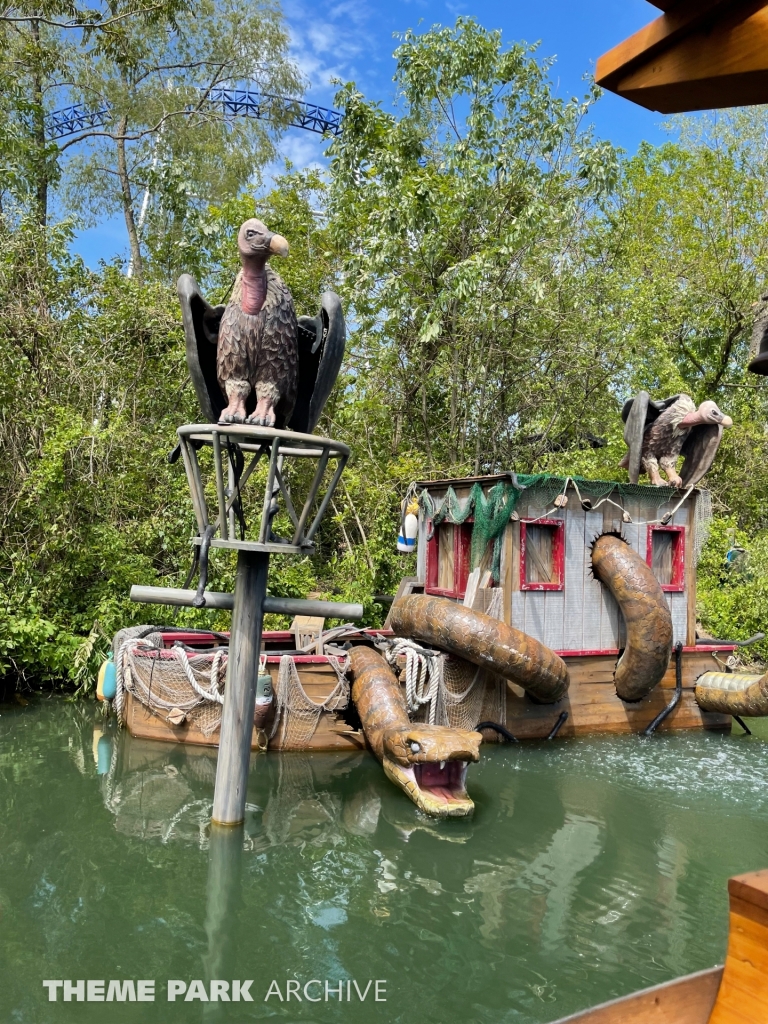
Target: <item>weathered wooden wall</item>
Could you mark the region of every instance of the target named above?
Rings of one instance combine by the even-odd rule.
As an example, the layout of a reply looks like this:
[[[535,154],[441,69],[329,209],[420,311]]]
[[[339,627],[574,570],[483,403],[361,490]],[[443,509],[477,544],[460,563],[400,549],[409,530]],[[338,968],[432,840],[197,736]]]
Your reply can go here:
[[[551,512],[544,495],[533,490],[521,499],[517,509],[520,519],[531,520],[547,513],[547,518],[563,520],[565,533],[565,573],[563,591],[520,590],[520,522],[511,522],[506,530],[502,558],[501,582],[505,590],[505,620],[557,651],[609,651],[621,649],[625,643],[624,624],[615,600],[592,576],[590,554],[591,546],[600,533],[618,531],[645,561],[647,552],[648,520],[659,520],[675,503],[654,501],[654,496],[626,499],[623,503],[633,520],[631,524],[622,523],[620,510],[606,503],[596,511],[584,511],[572,496],[567,508]],[[693,535],[695,494],[675,514],[669,525],[685,526],[685,591],[664,594],[672,614],[674,641],[692,645],[695,641],[695,575]]]

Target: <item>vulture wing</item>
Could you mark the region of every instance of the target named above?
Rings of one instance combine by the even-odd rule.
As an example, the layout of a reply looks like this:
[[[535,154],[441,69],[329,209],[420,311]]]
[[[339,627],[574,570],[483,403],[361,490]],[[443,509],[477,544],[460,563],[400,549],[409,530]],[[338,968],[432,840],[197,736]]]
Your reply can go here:
[[[622,417],[625,423],[623,435],[629,450],[628,472],[630,484],[638,484],[641,467],[641,458],[643,438],[647,423],[650,397],[647,391],[640,391],[635,398],[625,403],[622,413]]]
[[[651,401],[648,392],[640,391],[635,398],[627,401],[624,405],[622,411],[622,418],[625,424],[623,436],[629,450],[628,472],[630,483],[634,484],[638,483],[641,470],[641,458],[643,438],[646,429],[665,411],[677,401],[680,396],[676,395],[664,400],[656,401]]]
[[[345,322],[339,296],[327,290],[321,297],[321,309],[316,317],[303,316],[298,318],[299,373],[297,400],[289,424],[290,429],[300,432],[312,433],[316,427],[323,409],[334,385],[341,367],[345,348],[346,334]]]
[[[680,473],[683,484],[685,488],[696,485],[709,470],[713,462],[722,438],[723,428],[720,424],[708,424],[692,428],[684,443],[681,453],[684,457],[684,461]]]
[[[180,301],[186,342],[186,356],[188,368],[203,415],[208,422],[218,422],[220,413],[228,404],[219,387],[216,370],[216,356],[219,328],[225,305],[213,307],[202,297],[195,279],[190,274],[182,274],[178,280],[177,289]]]

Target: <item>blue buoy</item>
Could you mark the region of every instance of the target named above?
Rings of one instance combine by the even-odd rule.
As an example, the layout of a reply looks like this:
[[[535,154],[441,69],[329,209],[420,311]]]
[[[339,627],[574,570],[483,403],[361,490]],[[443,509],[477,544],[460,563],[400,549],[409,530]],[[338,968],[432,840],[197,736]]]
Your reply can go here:
[[[116,667],[113,660],[113,654],[111,651],[108,658],[102,665],[99,674],[97,689],[97,698],[100,700],[113,700],[116,694]]]

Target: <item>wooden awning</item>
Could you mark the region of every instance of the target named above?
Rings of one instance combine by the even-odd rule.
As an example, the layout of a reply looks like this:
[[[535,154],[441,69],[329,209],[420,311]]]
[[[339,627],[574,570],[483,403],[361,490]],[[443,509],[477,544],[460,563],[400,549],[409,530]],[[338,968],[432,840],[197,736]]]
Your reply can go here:
[[[665,13],[599,58],[596,69],[596,81],[602,87],[652,110],[668,113],[768,103],[768,3],[760,0],[650,0]]]

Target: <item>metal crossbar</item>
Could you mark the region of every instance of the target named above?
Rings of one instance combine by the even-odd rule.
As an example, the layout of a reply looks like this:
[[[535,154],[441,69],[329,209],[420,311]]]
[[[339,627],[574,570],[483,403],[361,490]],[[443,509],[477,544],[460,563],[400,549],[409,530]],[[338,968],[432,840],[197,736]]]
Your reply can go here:
[[[300,128],[320,134],[340,135],[342,128],[343,112],[300,100],[263,93],[247,89],[234,89],[219,88],[211,90],[205,106],[218,109],[227,117],[244,116],[267,120],[285,121],[287,126]],[[45,119],[45,129],[49,139],[58,139],[105,125],[111,113],[109,104],[92,111],[83,103],[62,108],[47,115]]]

